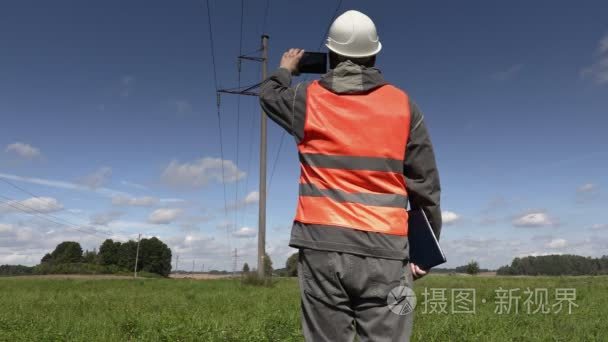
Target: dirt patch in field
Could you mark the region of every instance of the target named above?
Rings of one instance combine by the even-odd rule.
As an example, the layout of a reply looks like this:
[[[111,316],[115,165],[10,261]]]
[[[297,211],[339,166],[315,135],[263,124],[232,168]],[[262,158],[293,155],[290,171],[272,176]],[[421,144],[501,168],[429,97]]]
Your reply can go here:
[[[193,274],[172,274],[171,273],[170,278],[179,279],[187,279],[204,280],[219,279],[230,278],[231,276],[232,275],[213,274],[209,274],[195,273]]]

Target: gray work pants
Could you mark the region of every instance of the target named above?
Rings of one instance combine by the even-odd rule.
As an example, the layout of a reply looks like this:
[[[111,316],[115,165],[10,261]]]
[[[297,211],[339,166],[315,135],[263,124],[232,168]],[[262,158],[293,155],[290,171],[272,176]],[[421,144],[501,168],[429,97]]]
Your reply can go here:
[[[413,293],[413,279],[408,261],[393,260],[362,256],[346,253],[322,251],[303,248],[299,250],[298,273],[301,297],[302,327],[306,342],[352,342],[356,334],[359,342],[396,342],[409,341],[413,325],[415,300]]]

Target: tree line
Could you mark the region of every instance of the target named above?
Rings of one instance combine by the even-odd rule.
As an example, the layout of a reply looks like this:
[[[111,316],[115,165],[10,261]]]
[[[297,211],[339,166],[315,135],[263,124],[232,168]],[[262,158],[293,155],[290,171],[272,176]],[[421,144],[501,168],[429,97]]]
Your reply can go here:
[[[528,256],[520,258],[514,258],[510,265],[501,266],[497,271],[497,275],[604,275],[608,274],[608,254],[598,258],[586,257],[577,255],[565,254],[562,255]]]
[[[74,241],[66,241],[59,243],[53,251],[44,255],[41,260],[40,264],[33,267],[18,265],[0,265],[0,275],[52,274],[112,274],[132,272],[135,270],[135,260],[137,254],[137,271],[160,275],[166,277],[170,274],[172,253],[168,246],[156,237],[140,239],[138,254],[137,249],[138,242],[132,240],[122,243],[108,238],[101,244],[98,250],[84,251],[79,243]]]

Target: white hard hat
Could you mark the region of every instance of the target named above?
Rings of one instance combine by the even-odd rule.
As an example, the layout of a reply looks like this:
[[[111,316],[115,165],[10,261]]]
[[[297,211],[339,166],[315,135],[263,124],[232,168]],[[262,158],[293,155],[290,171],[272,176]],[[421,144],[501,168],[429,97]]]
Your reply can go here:
[[[356,58],[365,57],[369,57],[375,55],[381,50],[382,46],[378,37],[375,25],[371,19],[366,15],[356,10],[349,10],[336,18],[330,27],[326,45],[328,49],[340,55]]]

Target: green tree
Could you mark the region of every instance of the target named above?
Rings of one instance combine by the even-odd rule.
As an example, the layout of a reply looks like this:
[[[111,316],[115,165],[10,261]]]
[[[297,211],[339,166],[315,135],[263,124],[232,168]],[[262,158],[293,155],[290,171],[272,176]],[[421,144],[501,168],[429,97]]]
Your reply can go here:
[[[106,239],[100,246],[98,255],[100,263],[104,265],[118,265],[118,254],[120,249],[121,243],[119,242],[115,242],[111,239]]]
[[[250,268],[248,264],[249,263],[244,263],[242,271],[244,273],[248,273],[250,272]]]
[[[95,250],[91,251],[86,250],[83,256],[83,262],[85,263],[92,264],[96,264],[97,262],[97,253]]]
[[[71,263],[77,263],[82,261],[83,254],[83,250],[78,242],[69,241],[65,241],[60,243],[51,254],[51,258],[55,264]]]
[[[52,262],[52,257],[50,253],[46,253],[41,260],[41,263],[48,263]]]
[[[466,266],[466,273],[469,274],[473,275],[478,274],[480,269],[478,264],[477,261],[470,261]]]
[[[293,277],[297,276],[297,271],[298,257],[299,253],[296,252],[289,257],[286,262],[286,268],[287,276]]]
[[[264,262],[264,272],[266,276],[271,276],[273,271],[272,262],[271,258],[270,257],[267,253],[265,253]]]
[[[132,271],[135,265],[135,260],[137,249],[137,242],[130,240],[129,241],[121,244],[118,250],[117,257],[118,255],[117,261],[117,265],[124,269]]]
[[[142,270],[147,272],[154,273],[164,276],[168,276],[171,271],[171,262],[172,254],[168,246],[156,237],[153,237],[149,239],[141,239],[140,244],[138,263],[138,270]],[[137,248],[137,243],[135,242],[135,248]]]

